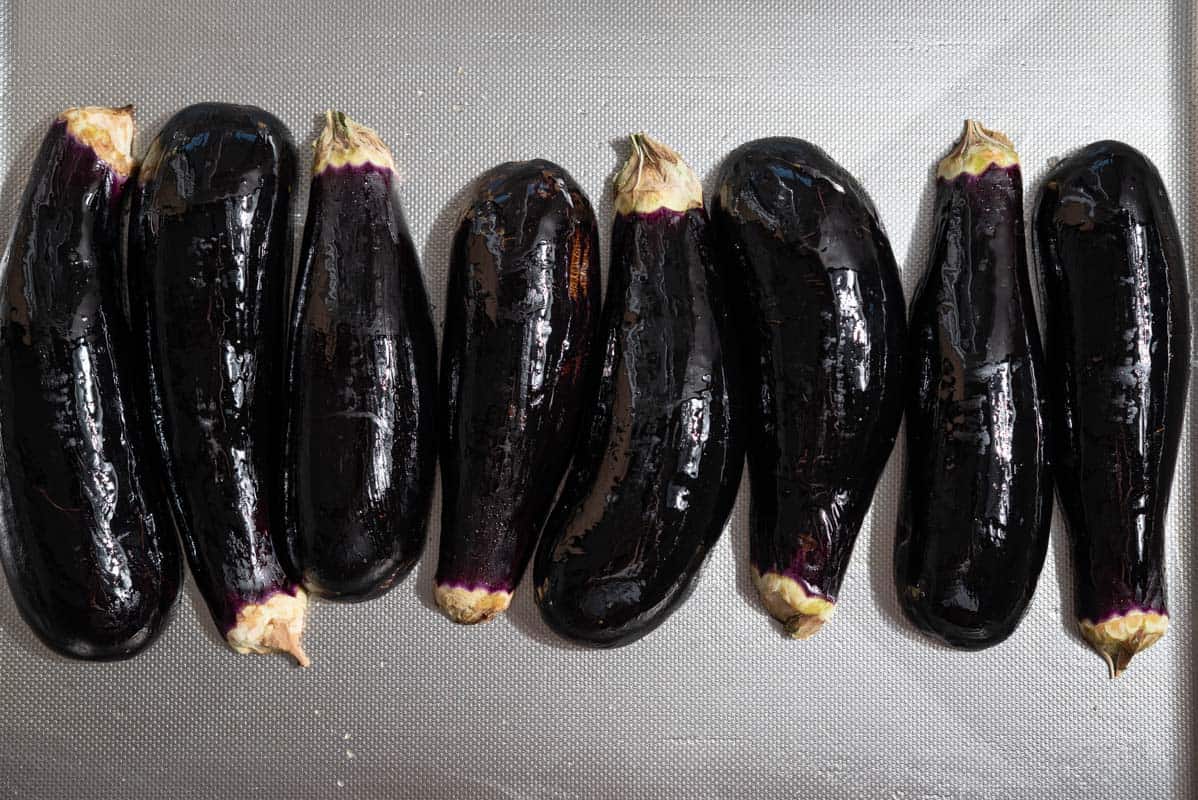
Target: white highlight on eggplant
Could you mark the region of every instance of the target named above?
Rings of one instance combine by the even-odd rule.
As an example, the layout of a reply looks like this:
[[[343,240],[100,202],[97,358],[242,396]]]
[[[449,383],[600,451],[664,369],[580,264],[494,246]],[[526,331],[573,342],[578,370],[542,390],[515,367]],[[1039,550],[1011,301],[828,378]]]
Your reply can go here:
[[[104,426],[103,411],[98,395],[95,370],[91,360],[91,352],[86,343],[79,341],[73,351],[74,373],[77,377],[74,386],[76,414],[84,450],[90,457],[89,464],[94,476],[94,481],[82,481],[97,524],[107,529],[115,513],[118,490],[118,478],[113,464],[104,458]]]
[[[523,410],[543,403],[544,382],[550,356],[550,342],[553,330],[551,319],[553,309],[549,299],[554,296],[554,283],[557,249],[553,238],[554,220],[547,217],[541,220],[537,240],[528,254],[539,268],[533,271],[531,278],[534,284],[528,287],[524,304],[530,318],[535,318],[533,335],[526,340],[527,351],[523,368],[528,380],[518,382],[517,387],[521,397],[515,398],[516,408]]]
[[[669,488],[669,493],[668,506],[679,512],[685,512],[689,507],[689,488],[672,484]]]
[[[118,502],[119,478],[114,465],[103,456],[105,452],[103,407],[99,400],[97,379],[90,349],[82,338],[77,341],[72,353],[75,368],[74,401],[79,440],[78,454],[85,458],[93,476],[92,480],[83,480],[81,486],[95,524],[109,535],[93,537],[93,556],[99,568],[100,590],[110,598],[123,604],[132,600],[135,594],[126,553],[118,536],[111,535],[111,526]]]
[[[836,315],[835,335],[838,339],[829,342],[831,352],[840,352],[846,356],[833,360],[832,366],[839,372],[842,368],[851,371],[851,375],[839,374],[833,390],[837,403],[847,403],[847,388],[850,383],[857,392],[865,392],[869,386],[872,349],[868,329],[865,306],[856,269],[838,268],[829,271],[830,288],[835,299]]]
[[[706,391],[704,396],[693,397],[683,401],[680,410],[681,426],[679,444],[680,461],[679,470],[692,479],[697,479],[705,447],[710,437],[711,419],[710,391]]]

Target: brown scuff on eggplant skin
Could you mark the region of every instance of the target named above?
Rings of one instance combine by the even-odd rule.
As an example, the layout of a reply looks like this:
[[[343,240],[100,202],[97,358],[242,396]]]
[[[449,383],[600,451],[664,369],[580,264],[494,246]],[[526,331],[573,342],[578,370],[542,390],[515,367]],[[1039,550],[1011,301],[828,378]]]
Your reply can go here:
[[[311,593],[348,602],[369,599],[387,591],[411,570],[422,550],[435,476],[436,436],[433,416],[436,390],[436,338],[418,259],[399,201],[397,177],[389,151],[375,133],[337,112],[330,111],[316,148],[292,319],[287,387],[288,424],[283,465],[286,517],[280,552],[292,573]]]
[[[758,590],[768,611],[796,638],[809,638],[831,616],[856,538],[897,435],[902,412],[907,342],[904,300],[896,263],[873,203],[854,177],[816,146],[798,139],[780,137],[750,141],[730,153],[720,170],[712,216],[716,237],[727,272],[735,327],[741,343],[750,481],[750,556]]]
[[[289,131],[275,116],[255,107],[208,102],[186,107],[168,120],[152,142],[135,186],[129,227],[128,270],[132,321],[148,370],[149,412],[173,510],[192,574],[221,633],[238,652],[290,651],[301,665],[308,663],[300,645],[307,595],[284,571],[273,538],[282,525],[280,465],[286,288],[291,260],[290,203],[297,161]]]
[[[1156,167],[1140,152],[1121,142],[1101,140],[1060,161],[1042,183],[1034,215],[1034,247],[1043,285],[1047,362],[1054,421],[1054,473],[1070,539],[1078,621],[1083,635],[1107,662],[1112,677],[1121,673],[1133,655],[1157,642],[1168,627],[1165,579],[1165,519],[1183,421],[1190,366],[1190,304],[1182,242],[1165,188]]]
[[[36,635],[59,654],[92,661],[131,658],[153,641],[166,622],[181,580],[181,561],[167,503],[160,490],[132,387],[141,364],[121,313],[117,275],[121,199],[134,166],[129,156],[133,127],[131,106],[121,109],[81,108],[65,111],[50,128],[32,164],[4,266],[7,312],[0,348],[0,556],[15,604]]]
[[[655,629],[690,596],[698,573],[727,521],[741,476],[743,458],[733,394],[734,348],[726,349],[727,318],[707,220],[697,180],[674,152],[644,136],[635,136],[632,156],[617,180],[611,268],[602,325],[602,354],[594,410],[580,440],[572,470],[538,548],[534,571],[536,598],[543,620],[559,635],[593,647],[613,647],[633,642]]]
[[[952,646],[972,650],[991,646],[1007,638],[1022,619],[1035,590],[1047,549],[1052,503],[1044,365],[1027,266],[1020,167],[1013,145],[1002,135],[969,121],[959,144],[939,166],[929,263],[911,305],[906,478],[895,543],[895,580],[902,609],[913,625]]]
[[[582,421],[600,310],[599,234],[591,206],[582,190],[562,168],[545,160],[504,163],[483,174],[476,182],[452,244],[443,346],[439,412],[443,506],[439,560],[436,577],[436,601],[454,622],[484,622],[504,610],[528,563],[571,456],[571,444]]]

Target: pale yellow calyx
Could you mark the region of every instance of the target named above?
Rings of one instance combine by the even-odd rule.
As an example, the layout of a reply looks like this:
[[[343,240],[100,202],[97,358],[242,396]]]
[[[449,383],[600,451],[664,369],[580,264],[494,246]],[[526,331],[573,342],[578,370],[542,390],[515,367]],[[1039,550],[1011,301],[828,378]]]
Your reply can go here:
[[[1137,610],[1097,623],[1084,619],[1079,621],[1082,637],[1106,660],[1112,679],[1121,675],[1134,655],[1153,645],[1168,631],[1168,616],[1162,614]]]
[[[771,615],[782,623],[787,634],[796,639],[805,640],[816,634],[827,620],[831,618],[836,608],[835,603],[807,591],[802,584],[792,578],[773,572],[761,573],[754,569],[754,581],[764,606]]]
[[[438,584],[435,589],[435,598],[438,605],[454,623],[471,625],[488,621],[508,608],[511,601],[512,593],[508,591],[494,591],[481,588],[473,589]]]
[[[945,180],[951,180],[961,174],[980,175],[992,164],[1003,168],[1019,165],[1019,159],[1011,140],[1000,132],[986,128],[974,120],[966,120],[963,134],[951,152],[938,165],[937,176]]]
[[[294,595],[284,591],[277,592],[267,598],[264,602],[246,605],[238,612],[235,626],[226,633],[227,643],[237,652],[245,654],[251,653],[264,654],[283,652],[291,654],[300,666],[307,667],[311,663],[301,647],[307,604],[307,595],[304,590],[296,588]]]
[[[329,110],[325,113],[326,125],[314,144],[314,158],[313,175],[319,174],[327,169],[349,166],[358,167],[368,164],[395,171],[392,155],[375,131],[355,122],[340,111]]]
[[[59,120],[66,122],[67,132],[78,141],[93,150],[96,155],[120,175],[127,176],[132,173],[135,163],[131,156],[131,149],[134,130],[132,105],[119,108],[85,106],[67,109],[59,115]]]
[[[631,134],[631,154],[614,180],[614,209],[618,214],[649,213],[664,208],[679,212],[703,207],[702,190],[696,175],[674,150],[644,134]]]

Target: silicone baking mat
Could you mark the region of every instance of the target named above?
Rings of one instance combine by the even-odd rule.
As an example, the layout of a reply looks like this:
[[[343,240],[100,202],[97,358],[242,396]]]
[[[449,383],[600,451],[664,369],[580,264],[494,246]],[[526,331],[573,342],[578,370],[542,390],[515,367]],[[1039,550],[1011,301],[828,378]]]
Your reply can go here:
[[[306,642],[314,666],[302,671],[282,657],[238,657],[222,645],[190,586],[160,641],[132,662],[94,666],[55,658],[25,629],[5,588],[0,593],[0,791],[16,797],[559,798],[1182,798],[1194,794],[1194,425],[1184,435],[1169,523],[1170,634],[1114,682],[1073,631],[1070,581],[1059,524],[1031,611],[1010,641],[982,653],[960,653],[932,645],[900,619],[890,573],[901,443],[893,456],[858,544],[835,619],[811,642],[786,641],[757,605],[746,570],[746,491],[691,600],[652,636],[628,648],[597,653],[566,646],[542,627],[526,584],[505,619],[472,630],[451,626],[431,605],[438,523],[416,572],[382,600],[360,606],[315,605]],[[607,229],[611,218],[610,178],[625,152],[624,135],[642,128],[682,151],[710,188],[718,161],[740,142],[763,135],[795,135],[818,142],[862,181],[886,222],[909,297],[927,254],[933,167],[970,115],[1011,135],[1024,158],[1028,197],[1052,158],[1099,137],[1127,140],[1151,156],[1165,177],[1195,263],[1193,26],[1189,3],[1148,2],[707,2],[269,2],[265,0],[76,2],[11,0],[3,4],[0,224],[7,235],[29,160],[52,115],[70,104],[137,104],[139,154],[167,115],[191,101],[217,100],[256,103],[278,114],[292,129],[306,162],[322,110],[337,107],[382,133],[404,176],[402,194],[440,323],[449,242],[463,186],[499,161],[543,156],[563,164],[589,192]],[[298,225],[305,205],[306,173],[295,212]]]

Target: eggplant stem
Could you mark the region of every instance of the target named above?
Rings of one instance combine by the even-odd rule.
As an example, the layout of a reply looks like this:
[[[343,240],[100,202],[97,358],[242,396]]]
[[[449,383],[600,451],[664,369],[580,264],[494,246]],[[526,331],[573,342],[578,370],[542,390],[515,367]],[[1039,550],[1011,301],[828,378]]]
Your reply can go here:
[[[781,623],[788,636],[800,640],[809,639],[818,632],[835,611],[835,603],[817,594],[798,580],[775,572],[761,573],[754,567],[754,581],[763,604],[768,612]]]
[[[1161,613],[1136,610],[1117,615],[1096,624],[1086,619],[1078,621],[1083,638],[1102,656],[1108,667],[1109,674],[1112,679],[1121,676],[1135,655],[1156,643],[1168,630],[1168,616]]]
[[[313,176],[329,168],[358,167],[368,164],[395,172],[394,162],[389,150],[375,131],[357,123],[340,110],[329,109],[325,113],[326,126],[313,144],[314,153]]]
[[[817,615],[796,614],[783,623],[786,633],[792,638],[800,640],[806,640],[817,634],[825,622]]]
[[[300,643],[304,627],[307,604],[307,594],[303,589],[296,587],[293,592],[285,590],[276,591],[261,602],[246,604],[237,614],[236,624],[226,633],[226,640],[236,652],[264,654],[282,652],[291,654],[300,666],[305,667],[311,664]]]
[[[631,153],[614,180],[614,205],[617,214],[650,213],[663,208],[683,213],[691,209],[703,207],[702,189],[694,173],[677,152],[641,132],[630,135]]]
[[[345,113],[337,110],[328,110],[326,113],[326,122],[331,129],[334,140],[342,147],[347,148],[350,146],[350,130]]]
[[[129,176],[136,165],[131,153],[134,130],[132,104],[116,108],[89,106],[70,108],[61,113],[58,119],[66,124],[68,133],[76,140],[92,150],[95,155],[121,176]]]
[[[636,164],[636,177],[633,184],[632,191],[637,191],[641,185],[645,155],[640,143],[640,134],[634,133],[629,136]]]
[[[294,657],[299,666],[304,667],[310,666],[310,660],[304,651],[299,637],[293,635],[288,626],[284,623],[276,621],[270,623],[262,641],[263,645],[278,651],[288,653]]]
[[[435,599],[438,605],[450,620],[458,624],[472,625],[486,622],[505,611],[509,607],[512,595],[510,591],[490,590],[484,588],[468,589],[456,586],[438,584],[435,589]]]
[[[1001,132],[986,128],[975,120],[967,119],[964,125],[964,131],[954,147],[946,157],[939,162],[936,175],[943,180],[952,180],[962,174],[978,176],[992,166],[1003,168],[1018,166],[1019,160],[1012,141]]]

